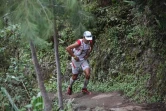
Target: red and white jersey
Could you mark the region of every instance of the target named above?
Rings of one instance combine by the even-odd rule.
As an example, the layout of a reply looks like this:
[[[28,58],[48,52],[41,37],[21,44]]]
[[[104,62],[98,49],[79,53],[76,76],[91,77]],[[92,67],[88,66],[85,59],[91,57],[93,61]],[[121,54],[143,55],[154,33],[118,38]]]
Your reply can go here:
[[[76,48],[73,49],[74,55],[78,57],[80,61],[81,60],[84,60],[84,57],[89,49],[90,49],[92,42],[93,41],[89,41],[88,45],[87,43],[86,45],[83,41],[83,39],[78,39],[76,42],[80,45],[78,46],[80,47]]]

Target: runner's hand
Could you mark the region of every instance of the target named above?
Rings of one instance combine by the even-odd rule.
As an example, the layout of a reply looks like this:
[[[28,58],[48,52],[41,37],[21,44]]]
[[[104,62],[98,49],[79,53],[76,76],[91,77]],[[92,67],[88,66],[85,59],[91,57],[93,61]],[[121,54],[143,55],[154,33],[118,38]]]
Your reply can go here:
[[[84,56],[85,61],[88,57],[87,54],[86,56]]]
[[[73,58],[77,61],[79,61],[79,58],[76,56]]]

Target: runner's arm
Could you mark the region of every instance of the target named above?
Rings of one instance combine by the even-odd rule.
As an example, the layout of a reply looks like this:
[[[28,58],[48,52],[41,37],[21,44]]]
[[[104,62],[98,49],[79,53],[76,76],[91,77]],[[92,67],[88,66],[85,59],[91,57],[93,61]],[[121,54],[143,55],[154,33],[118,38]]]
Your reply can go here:
[[[75,58],[76,57],[73,52],[72,50],[75,48],[79,47],[79,45],[76,41],[75,43],[70,45],[67,47],[66,48],[66,49],[70,56],[74,57]]]

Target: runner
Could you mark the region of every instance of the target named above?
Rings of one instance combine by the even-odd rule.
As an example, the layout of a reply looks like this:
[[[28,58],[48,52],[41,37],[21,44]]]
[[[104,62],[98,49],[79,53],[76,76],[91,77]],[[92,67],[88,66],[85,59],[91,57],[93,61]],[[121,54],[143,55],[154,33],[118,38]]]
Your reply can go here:
[[[71,62],[72,68],[72,77],[70,78],[70,82],[67,92],[67,94],[71,95],[72,93],[72,86],[76,79],[77,79],[80,67],[84,71],[85,75],[85,79],[84,84],[82,90],[82,92],[86,94],[90,94],[91,93],[87,90],[87,86],[89,82],[90,76],[90,67],[88,62],[87,59],[89,57],[90,53],[91,52],[93,47],[92,42],[92,38],[93,38],[91,33],[90,31],[86,31],[83,33],[83,37],[82,39],[78,39],[74,44],[69,45],[66,49],[69,54],[72,58]]]

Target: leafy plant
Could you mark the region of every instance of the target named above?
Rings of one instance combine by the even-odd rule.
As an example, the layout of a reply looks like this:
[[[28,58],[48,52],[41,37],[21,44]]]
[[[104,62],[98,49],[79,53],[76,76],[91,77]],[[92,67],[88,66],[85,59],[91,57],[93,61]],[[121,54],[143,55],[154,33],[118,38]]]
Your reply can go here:
[[[12,109],[16,110],[14,111],[19,111],[18,107],[17,107],[13,101],[13,100],[10,95],[5,88],[1,87],[1,91],[5,94],[9,101],[11,105]]]
[[[30,108],[34,110],[32,111],[43,111],[44,109],[44,105],[43,100],[41,96],[36,96],[38,97],[33,96],[31,100],[31,104],[25,106],[25,108],[29,108],[28,109]]]

